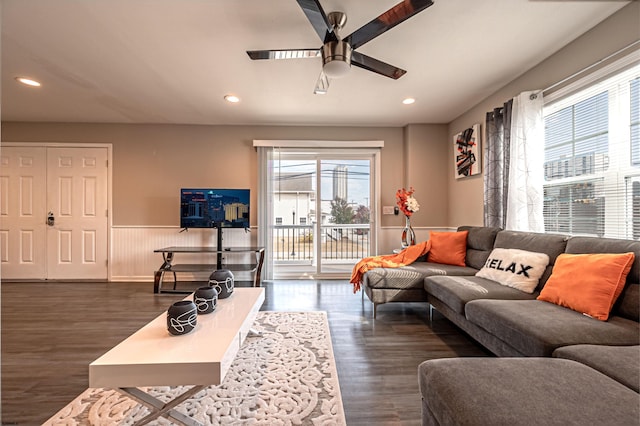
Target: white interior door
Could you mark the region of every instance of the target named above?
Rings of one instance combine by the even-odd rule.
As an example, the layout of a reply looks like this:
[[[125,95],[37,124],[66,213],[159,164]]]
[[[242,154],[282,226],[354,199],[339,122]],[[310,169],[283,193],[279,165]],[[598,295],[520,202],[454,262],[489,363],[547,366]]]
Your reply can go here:
[[[103,147],[51,147],[3,146],[0,155],[0,254],[2,279],[108,279],[108,238],[108,149]]]
[[[107,168],[108,153],[106,148],[49,148],[47,152],[47,214],[53,216],[53,222],[47,226],[47,274],[49,279],[107,279],[107,258],[108,204],[107,200],[108,166]]]
[[[46,279],[46,219],[45,215],[46,187],[46,147],[2,147],[0,158],[0,220],[1,278],[6,279]]]

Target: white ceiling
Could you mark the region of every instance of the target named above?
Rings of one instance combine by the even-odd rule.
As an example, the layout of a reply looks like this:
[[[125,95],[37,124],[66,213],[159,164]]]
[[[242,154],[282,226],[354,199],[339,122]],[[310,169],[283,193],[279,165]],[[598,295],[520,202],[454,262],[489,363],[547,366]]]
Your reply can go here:
[[[411,123],[447,123],[627,4],[619,1],[436,0],[434,5],[359,48],[360,52],[409,71],[397,81],[354,67],[345,78],[332,80],[328,95],[312,94],[321,68],[321,58],[280,61],[250,61],[245,50],[312,48],[320,47],[320,41],[296,0],[2,0],[2,121],[112,122],[123,123],[347,125],[378,126],[401,126]],[[348,35],[401,0],[320,0],[326,12],[337,10],[346,12],[349,20],[341,35]],[[23,75],[42,81],[42,87],[35,89],[19,85],[13,78]],[[238,105],[225,102],[222,96],[231,93],[243,99]],[[417,103],[407,106],[400,103],[407,96],[416,97]]]

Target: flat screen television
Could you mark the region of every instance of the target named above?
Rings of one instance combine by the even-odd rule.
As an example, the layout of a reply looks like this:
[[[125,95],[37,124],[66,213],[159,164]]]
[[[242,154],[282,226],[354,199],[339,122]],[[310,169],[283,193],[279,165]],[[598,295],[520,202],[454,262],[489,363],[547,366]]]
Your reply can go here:
[[[250,189],[244,189],[187,188],[182,188],[180,206],[180,228],[212,228],[216,227],[241,228],[250,228]]]

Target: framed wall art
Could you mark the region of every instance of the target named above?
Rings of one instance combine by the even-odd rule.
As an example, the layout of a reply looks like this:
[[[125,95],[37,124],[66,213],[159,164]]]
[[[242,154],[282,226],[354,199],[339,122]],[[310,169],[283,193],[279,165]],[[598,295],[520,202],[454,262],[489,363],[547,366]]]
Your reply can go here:
[[[454,136],[454,145],[455,175],[456,179],[477,175],[481,173],[481,143],[480,124],[474,124],[473,126],[466,129]]]

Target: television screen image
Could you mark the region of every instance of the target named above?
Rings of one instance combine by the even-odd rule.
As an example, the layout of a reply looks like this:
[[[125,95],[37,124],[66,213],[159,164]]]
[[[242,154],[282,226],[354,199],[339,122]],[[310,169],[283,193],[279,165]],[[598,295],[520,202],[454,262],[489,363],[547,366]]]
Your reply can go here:
[[[218,226],[236,228],[250,228],[250,189],[224,189],[202,188],[181,188],[180,228],[212,228]]]

